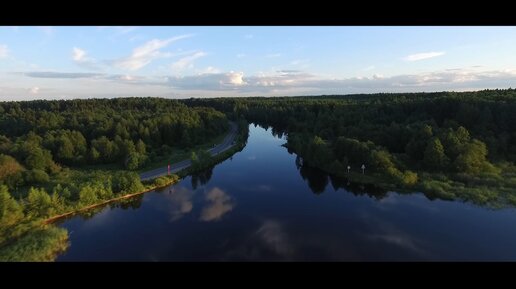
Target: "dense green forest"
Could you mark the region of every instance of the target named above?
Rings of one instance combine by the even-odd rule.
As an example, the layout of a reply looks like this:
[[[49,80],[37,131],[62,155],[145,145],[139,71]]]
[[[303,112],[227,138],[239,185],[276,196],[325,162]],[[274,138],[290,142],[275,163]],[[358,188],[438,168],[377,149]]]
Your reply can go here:
[[[267,127],[272,126],[276,132],[288,134],[288,147],[302,157],[304,162],[333,174],[349,178],[355,181],[374,184],[391,189],[418,191],[445,199],[462,199],[485,205],[498,206],[516,203],[516,169],[514,165],[516,158],[516,89],[469,92],[410,93],[304,97],[244,98],[189,99],[183,101],[191,107],[210,106],[231,116],[245,117],[249,121]],[[359,169],[365,164],[365,174]]]
[[[0,105],[0,260],[52,260],[57,252],[64,250],[67,245],[67,234],[64,230],[45,224],[44,220],[54,216],[88,207],[111,199],[161,186],[176,181],[178,176],[163,177],[143,184],[136,170],[170,158],[180,152],[188,151],[224,135],[229,128],[226,115],[212,108],[200,107],[191,108],[178,101],[155,98],[125,98],[121,99],[104,99],[53,101],[3,102]],[[189,154],[178,154],[188,159]],[[208,163],[207,157],[203,155],[203,161]],[[201,147],[197,153],[204,153]],[[195,164],[200,169],[203,164]]]

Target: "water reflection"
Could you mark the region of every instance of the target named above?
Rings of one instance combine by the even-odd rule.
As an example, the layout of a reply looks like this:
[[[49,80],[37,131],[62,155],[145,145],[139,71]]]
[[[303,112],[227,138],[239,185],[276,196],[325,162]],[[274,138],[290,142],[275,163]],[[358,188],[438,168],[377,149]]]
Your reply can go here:
[[[91,219],[93,217],[98,214],[102,211],[107,207],[111,208],[109,209],[120,208],[126,210],[131,209],[135,210],[141,207],[143,198],[143,193],[132,197],[119,200],[115,202],[108,203],[91,209],[79,212],[77,215],[78,216],[85,220]]]
[[[194,191],[189,190],[184,187],[172,187],[169,193],[165,197],[168,201],[168,208],[167,208],[170,213],[172,222],[181,219],[184,215],[189,213],[192,211],[193,207],[192,199],[194,195]]]
[[[262,225],[255,233],[255,234],[268,248],[279,256],[288,257],[293,256],[294,250],[289,240],[288,236],[282,226],[278,221],[274,220],[266,220]]]
[[[373,185],[369,185],[350,182],[348,179],[328,174],[321,170],[310,166],[309,162],[303,161],[301,157],[297,156],[295,162],[296,165],[303,180],[307,182],[308,186],[314,194],[319,195],[325,191],[329,181],[334,190],[343,189],[355,195],[365,195],[380,200],[388,196],[388,191],[379,187]]]
[[[200,218],[201,221],[215,221],[220,220],[222,216],[230,211],[234,208],[234,203],[231,197],[219,188],[216,187],[211,190],[205,194],[205,199],[209,204],[205,206],[202,210]]]
[[[421,260],[516,260],[516,231],[511,229],[516,221],[515,210],[492,211],[457,202],[430,201],[422,194],[401,194],[366,185],[362,186],[317,170],[279,145],[285,141],[275,138],[270,131],[251,127],[249,145],[240,153],[211,169],[186,178],[165,190],[153,192],[119,203],[106,206],[102,212],[90,220],[72,218],[63,224],[70,232],[71,246],[66,253],[59,257],[59,261],[150,261],[291,261],[353,261],[358,260],[381,261]]]
[[[170,215],[170,221],[174,222],[179,220],[186,215],[194,212],[194,204],[200,208],[200,213],[195,213],[195,215],[199,214],[199,220],[204,222],[217,221],[221,219],[225,214],[231,211],[235,207],[235,203],[232,197],[217,186],[203,193],[204,189],[198,190],[191,190],[184,186],[174,186],[165,190],[164,195],[167,204],[164,208]]]
[[[191,178],[192,187],[195,191],[196,190],[198,186],[202,186],[209,182],[212,176],[214,166],[211,167],[202,171],[191,174]]]
[[[328,183],[328,175],[322,171],[311,167],[305,163],[305,164],[301,166],[299,170],[302,178],[307,181],[309,187],[314,194],[318,195],[324,192]]]
[[[256,222],[253,222],[251,229],[247,229],[245,234],[238,236],[223,244],[221,260],[228,261],[272,261],[287,261],[296,260],[298,253],[295,246],[296,242],[289,236],[283,223],[276,219],[267,219]]]

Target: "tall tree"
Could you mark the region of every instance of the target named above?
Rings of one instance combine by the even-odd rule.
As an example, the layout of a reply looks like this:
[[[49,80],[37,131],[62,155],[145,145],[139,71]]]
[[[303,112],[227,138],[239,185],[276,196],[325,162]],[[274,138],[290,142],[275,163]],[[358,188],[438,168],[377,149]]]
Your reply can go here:
[[[424,153],[424,158],[423,162],[426,167],[433,170],[440,170],[444,169],[448,166],[449,162],[448,158],[444,152],[444,147],[438,137],[433,137],[428,143]]]

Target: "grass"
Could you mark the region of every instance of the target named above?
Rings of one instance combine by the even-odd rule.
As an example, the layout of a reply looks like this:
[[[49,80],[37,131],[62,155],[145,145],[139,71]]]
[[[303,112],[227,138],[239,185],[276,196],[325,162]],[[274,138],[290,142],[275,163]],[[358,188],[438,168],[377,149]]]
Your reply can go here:
[[[0,261],[21,262],[31,261],[44,262],[54,261],[59,253],[64,252],[69,246],[67,230],[53,226],[46,226],[29,232],[14,242],[6,246],[0,248]]]

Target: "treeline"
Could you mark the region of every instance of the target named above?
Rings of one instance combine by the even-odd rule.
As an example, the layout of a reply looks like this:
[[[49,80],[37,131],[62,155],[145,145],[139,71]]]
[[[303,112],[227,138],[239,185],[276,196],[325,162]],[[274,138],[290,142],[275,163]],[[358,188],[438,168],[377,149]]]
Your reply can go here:
[[[458,92],[354,95],[307,97],[191,99],[182,101],[189,106],[210,106],[233,117],[240,116],[266,127],[271,126],[276,130],[288,134],[288,146],[311,164],[332,173],[345,176],[349,165],[352,172],[361,172],[360,167],[364,164],[368,173],[375,173],[385,181],[407,187],[414,187],[437,191],[447,194],[457,188],[481,188],[484,193],[494,188],[499,192],[509,193],[516,188],[516,177],[514,166],[516,159],[516,89]]]
[[[0,181],[12,188],[16,185],[45,183],[64,166],[81,167],[87,165],[116,164],[115,168],[134,170],[155,159],[172,152],[174,148],[186,148],[200,144],[219,135],[228,129],[227,119],[224,114],[211,108],[190,108],[178,101],[158,98],[125,98],[121,99],[102,99],[16,102],[0,102]]]

